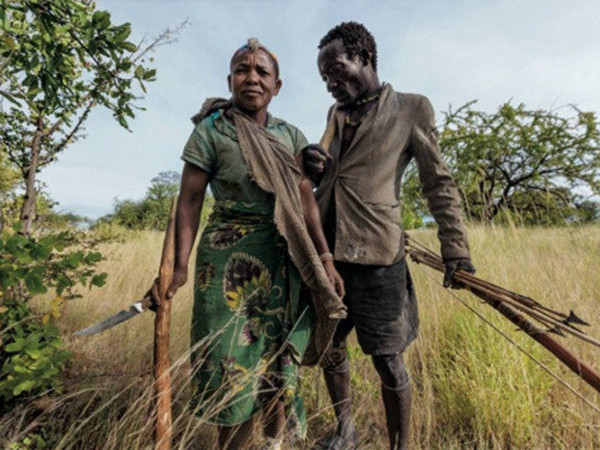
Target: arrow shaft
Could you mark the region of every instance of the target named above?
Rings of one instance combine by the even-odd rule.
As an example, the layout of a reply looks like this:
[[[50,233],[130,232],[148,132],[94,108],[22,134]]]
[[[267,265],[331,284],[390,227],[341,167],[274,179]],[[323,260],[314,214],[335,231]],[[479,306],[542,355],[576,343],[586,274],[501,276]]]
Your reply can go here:
[[[528,320],[513,306],[507,302],[504,293],[494,292],[497,286],[487,282],[482,284],[476,276],[459,270],[455,275],[456,279],[464,283],[471,292],[484,300],[488,304],[493,307],[504,316],[557,357],[560,361],[579,376],[598,392],[600,392],[600,375],[593,370],[590,366],[582,362],[561,344],[553,339],[547,331],[541,329]],[[410,239],[407,249],[410,255],[416,262],[424,264],[436,270],[444,272],[444,266],[440,258],[421,244],[417,244],[417,248],[413,247],[415,241]],[[570,332],[580,337],[578,333],[563,325],[562,329]],[[532,309],[521,304],[520,308]],[[552,320],[544,316],[544,320]],[[592,339],[593,343],[598,343]]]
[[[525,318],[513,307],[497,300],[476,288],[470,288],[471,292],[483,299],[503,315],[552,353],[570,369],[587,382],[592,387],[600,393],[600,376],[590,367],[586,364],[582,362],[563,346],[552,338],[549,333],[535,326]]]

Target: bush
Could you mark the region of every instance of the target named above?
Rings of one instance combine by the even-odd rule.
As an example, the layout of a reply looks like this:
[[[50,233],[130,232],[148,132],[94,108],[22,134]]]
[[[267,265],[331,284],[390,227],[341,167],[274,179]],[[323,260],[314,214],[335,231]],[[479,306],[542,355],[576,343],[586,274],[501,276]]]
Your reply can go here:
[[[113,222],[100,221],[91,229],[90,234],[97,242],[125,242],[138,236],[139,232]]]
[[[34,394],[49,389],[60,391],[61,385],[58,375],[62,371],[71,353],[60,348],[62,344],[58,329],[51,323],[39,319],[24,301],[12,300],[2,306],[0,320],[3,329],[0,347],[0,397],[3,401],[3,407],[0,412],[13,406],[16,400],[29,394]]]
[[[0,413],[6,412],[19,400],[46,390],[60,388],[59,375],[69,358],[69,353],[63,350],[58,329],[52,322],[59,317],[64,299],[79,297],[74,291],[75,286],[103,286],[107,275],[95,273],[94,266],[102,259],[102,255],[92,249],[83,248],[79,236],[70,232],[63,232],[36,238],[5,231],[0,237],[0,394],[1,403]],[[29,303],[34,295],[46,293],[52,289],[57,296],[51,301],[47,310],[36,314]]]

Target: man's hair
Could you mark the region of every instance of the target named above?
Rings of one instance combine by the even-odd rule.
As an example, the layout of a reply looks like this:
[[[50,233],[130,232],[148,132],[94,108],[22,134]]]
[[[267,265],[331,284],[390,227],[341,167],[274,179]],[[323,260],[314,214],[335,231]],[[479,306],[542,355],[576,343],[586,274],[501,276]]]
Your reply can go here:
[[[372,35],[363,24],[352,21],[348,22],[344,22],[331,29],[321,40],[318,47],[320,50],[335,39],[341,39],[345,50],[348,57],[351,58],[358,54],[363,50],[367,50],[371,55],[371,63],[375,72],[377,72],[377,50],[375,41]]]

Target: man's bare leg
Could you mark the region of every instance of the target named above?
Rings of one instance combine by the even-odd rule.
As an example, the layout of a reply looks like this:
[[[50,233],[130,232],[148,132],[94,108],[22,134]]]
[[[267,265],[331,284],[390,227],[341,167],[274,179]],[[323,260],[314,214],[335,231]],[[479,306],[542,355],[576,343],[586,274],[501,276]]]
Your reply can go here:
[[[390,448],[392,450],[403,450],[409,448],[410,415],[412,400],[412,396],[409,378],[404,365],[401,353],[389,355],[375,355],[372,357],[374,365],[380,377],[382,385],[382,396],[386,413],[386,417]]]
[[[349,442],[353,442],[355,438],[356,432],[352,416],[352,405],[350,385],[350,370],[348,361],[346,358],[334,367],[323,367],[323,372],[328,390],[338,422],[336,430],[336,434],[342,436]]]

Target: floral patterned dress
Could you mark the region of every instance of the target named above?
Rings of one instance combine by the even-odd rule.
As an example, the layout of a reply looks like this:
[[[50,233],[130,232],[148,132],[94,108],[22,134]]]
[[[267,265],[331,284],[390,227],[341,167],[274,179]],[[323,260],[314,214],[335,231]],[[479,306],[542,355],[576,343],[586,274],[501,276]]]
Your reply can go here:
[[[288,407],[288,415],[302,433],[305,429],[303,405],[297,390],[300,361],[309,341],[314,312],[309,303],[299,299],[300,277],[288,255],[286,242],[278,232],[273,221],[274,198],[256,185],[251,179],[237,140],[234,126],[219,111],[207,117],[196,126],[184,150],[183,159],[210,173],[210,187],[215,199],[215,207],[199,243],[196,264],[192,326],[192,364],[195,383],[194,403],[197,415],[207,422],[228,426],[245,422],[261,409],[265,401],[276,393],[283,395]],[[269,116],[267,128],[294,153],[308,143],[300,131],[283,121]]]

